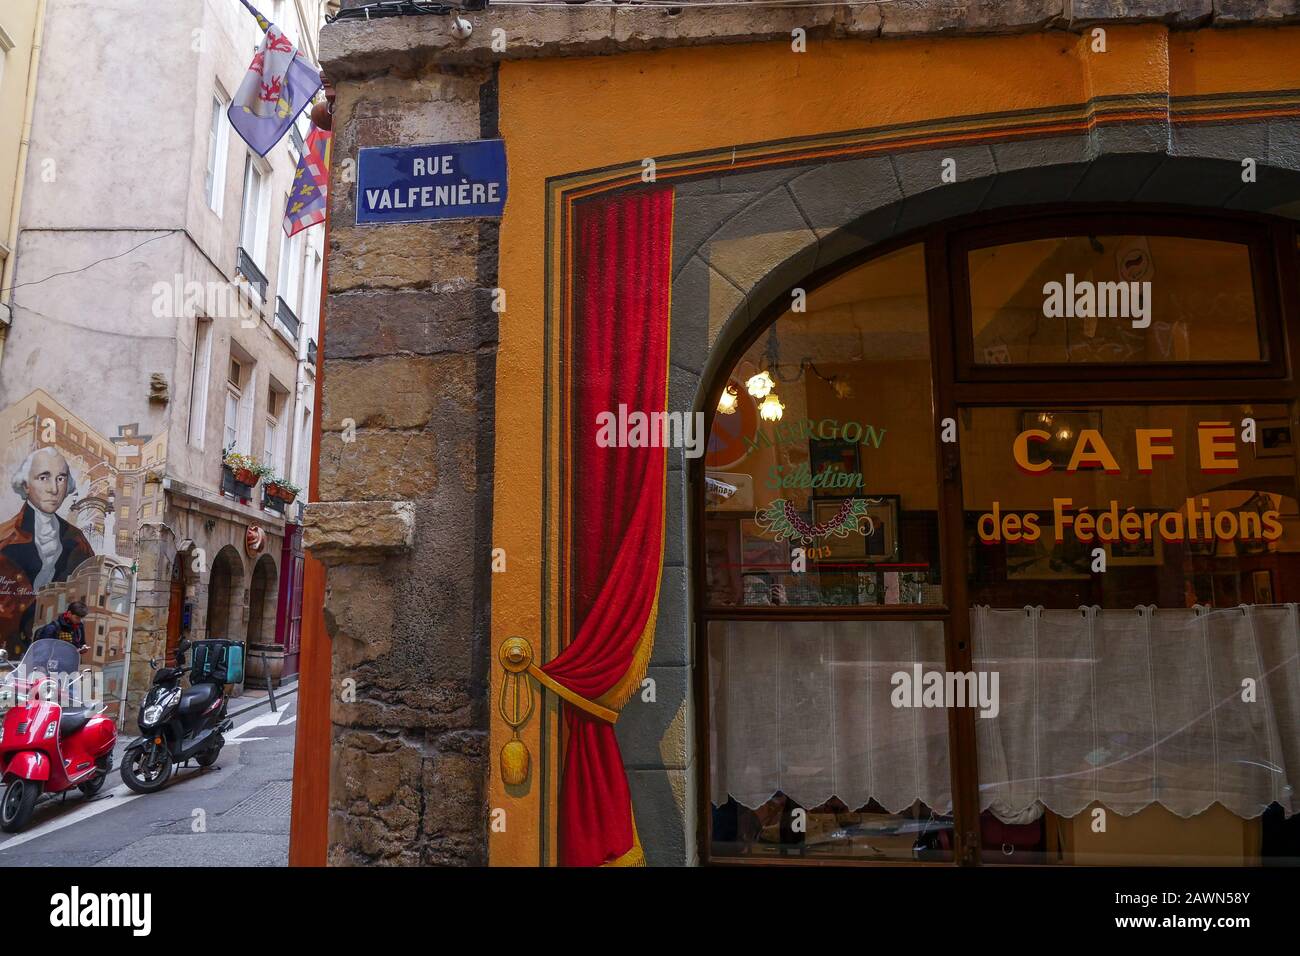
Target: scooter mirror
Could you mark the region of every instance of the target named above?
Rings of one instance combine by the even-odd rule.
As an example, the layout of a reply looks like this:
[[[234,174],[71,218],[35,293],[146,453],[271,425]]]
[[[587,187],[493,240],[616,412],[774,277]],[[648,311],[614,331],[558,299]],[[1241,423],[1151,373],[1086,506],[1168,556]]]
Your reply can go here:
[[[155,670],[157,667],[157,663],[156,658],[149,658],[149,665],[151,670]]]

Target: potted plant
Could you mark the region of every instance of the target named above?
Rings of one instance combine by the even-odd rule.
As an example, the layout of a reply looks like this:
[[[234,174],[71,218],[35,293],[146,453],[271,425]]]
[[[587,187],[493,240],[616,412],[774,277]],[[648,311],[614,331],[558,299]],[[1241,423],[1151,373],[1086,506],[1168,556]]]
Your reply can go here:
[[[287,504],[292,503],[296,498],[297,494],[301,492],[301,487],[285,478],[277,476],[272,476],[265,479],[268,495],[278,499]]]
[[[230,470],[235,481],[240,484],[251,488],[256,485],[264,470],[262,466],[249,456],[230,450],[225,455],[223,462],[224,466]]]

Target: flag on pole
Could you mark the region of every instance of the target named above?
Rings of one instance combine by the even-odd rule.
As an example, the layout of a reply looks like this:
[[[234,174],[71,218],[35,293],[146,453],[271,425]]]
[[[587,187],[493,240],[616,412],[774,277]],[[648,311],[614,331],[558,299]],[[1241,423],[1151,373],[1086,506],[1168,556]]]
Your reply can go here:
[[[319,129],[313,125],[305,141],[305,147],[299,160],[286,209],[283,227],[286,235],[291,238],[298,232],[325,220],[330,152],[332,141],[330,132]]]
[[[228,116],[232,125],[253,151],[263,157],[278,143],[302,110],[322,87],[321,77],[285,34],[263,16],[246,0],[241,0],[266,34],[229,106]]]

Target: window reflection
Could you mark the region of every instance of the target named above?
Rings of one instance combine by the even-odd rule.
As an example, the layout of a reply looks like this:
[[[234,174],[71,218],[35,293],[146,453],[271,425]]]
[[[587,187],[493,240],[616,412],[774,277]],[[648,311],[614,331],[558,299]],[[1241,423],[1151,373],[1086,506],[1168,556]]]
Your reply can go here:
[[[1245,244],[1182,237],[1135,235],[1091,235],[1039,239],[973,249],[967,254],[975,364],[1208,362],[1257,361],[1262,358],[1249,249]]]
[[[707,525],[706,530],[707,600],[712,606],[764,606],[941,604],[929,338],[923,248],[916,245],[865,264],[807,295],[806,309],[787,312],[762,334],[733,369],[715,415],[706,460]]]
[[[1300,593],[1300,514],[1288,408],[1283,405],[1136,406],[975,408],[961,414],[962,468],[975,668],[999,673],[1001,710],[995,719],[975,721],[986,862],[1249,864],[1296,853],[1295,788],[1300,777],[1300,674],[1294,667]]]

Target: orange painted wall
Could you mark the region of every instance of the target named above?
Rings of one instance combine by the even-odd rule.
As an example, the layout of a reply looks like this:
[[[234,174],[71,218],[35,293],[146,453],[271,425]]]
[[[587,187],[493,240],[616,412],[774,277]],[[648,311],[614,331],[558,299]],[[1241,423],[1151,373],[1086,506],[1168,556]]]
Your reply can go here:
[[[501,320],[497,369],[494,545],[508,551],[508,572],[492,575],[493,652],[508,635],[524,635],[538,648],[541,630],[542,546],[539,510],[542,493],[542,413],[547,193],[547,178],[608,166],[638,167],[642,159],[741,144],[956,116],[1075,104],[1095,96],[1167,92],[1177,97],[1210,92],[1300,88],[1300,63],[1293,31],[1246,29],[1171,34],[1160,26],[1108,28],[1108,53],[1091,53],[1087,37],[1061,33],[1007,37],[813,42],[802,55],[781,43],[695,48],[576,59],[541,59],[504,62],[499,72],[500,131],[507,144],[510,184],[500,239],[500,282],[509,299]],[[494,658],[491,808],[506,809],[507,831],[489,835],[493,865],[535,865],[539,862],[538,717],[530,721],[523,735],[535,759],[529,783],[508,793],[495,773],[496,754],[509,735],[494,712],[502,672]]]

